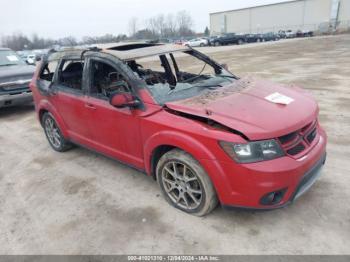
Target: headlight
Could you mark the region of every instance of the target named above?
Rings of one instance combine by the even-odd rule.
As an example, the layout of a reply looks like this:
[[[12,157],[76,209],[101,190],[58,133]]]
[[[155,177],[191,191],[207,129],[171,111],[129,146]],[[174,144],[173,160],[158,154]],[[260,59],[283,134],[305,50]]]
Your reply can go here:
[[[219,143],[225,152],[232,158],[237,162],[242,163],[248,163],[274,159],[280,157],[284,155],[284,153],[280,146],[274,138],[270,140],[266,140],[250,142],[245,144],[239,144],[221,141]]]

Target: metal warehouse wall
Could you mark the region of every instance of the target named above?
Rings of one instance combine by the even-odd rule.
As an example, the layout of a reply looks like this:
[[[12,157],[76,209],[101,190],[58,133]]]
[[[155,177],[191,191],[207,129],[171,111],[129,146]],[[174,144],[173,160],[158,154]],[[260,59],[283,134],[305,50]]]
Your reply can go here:
[[[338,20],[341,21],[349,21],[350,19],[350,0],[341,0],[340,3],[340,7],[338,16]]]
[[[317,30],[320,24],[329,22],[330,18],[332,3],[333,0],[295,0],[295,1],[255,7],[243,9],[220,12],[210,14],[210,24],[211,34],[214,35],[227,32],[244,33],[260,33],[264,32],[293,29],[294,30],[302,29],[313,30]],[[339,8],[338,20],[350,20],[350,0],[340,0],[340,10]]]

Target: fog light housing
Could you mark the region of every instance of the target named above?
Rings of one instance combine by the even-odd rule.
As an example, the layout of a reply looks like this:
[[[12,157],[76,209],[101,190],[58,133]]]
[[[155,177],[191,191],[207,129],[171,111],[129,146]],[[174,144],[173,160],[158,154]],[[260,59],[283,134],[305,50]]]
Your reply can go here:
[[[285,188],[280,190],[271,192],[264,195],[260,200],[260,204],[265,205],[274,205],[280,203],[284,195],[287,190],[287,188]]]

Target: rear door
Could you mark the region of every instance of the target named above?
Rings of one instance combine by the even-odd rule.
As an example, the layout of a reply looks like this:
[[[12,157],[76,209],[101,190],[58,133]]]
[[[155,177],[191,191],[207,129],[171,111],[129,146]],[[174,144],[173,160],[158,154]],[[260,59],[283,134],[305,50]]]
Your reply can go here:
[[[54,91],[54,95],[50,99],[56,109],[66,125],[67,126],[70,139],[76,142],[83,143],[91,139],[91,134],[89,128],[89,123],[87,113],[86,102],[87,98],[86,93],[86,87],[83,74],[85,65],[85,61],[78,58],[68,57],[61,59],[55,79],[52,87]]]

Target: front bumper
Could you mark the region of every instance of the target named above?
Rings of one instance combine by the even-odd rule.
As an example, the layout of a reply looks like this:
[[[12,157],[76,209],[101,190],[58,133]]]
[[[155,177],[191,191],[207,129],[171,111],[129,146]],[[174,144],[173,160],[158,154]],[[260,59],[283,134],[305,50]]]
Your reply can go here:
[[[204,161],[206,169],[214,184],[221,203],[224,207],[245,208],[262,210],[279,208],[288,205],[307,191],[311,187],[318,177],[326,158],[326,148],[327,138],[325,133],[321,127],[319,130],[319,138],[307,154],[297,159],[287,156],[272,160],[255,163],[245,164],[238,164],[233,161]],[[280,192],[278,201],[271,203],[267,203],[261,200],[271,192]]]
[[[319,160],[302,178],[296,188],[294,192],[287,201],[282,204],[268,206],[267,204],[265,207],[250,207],[231,205],[223,205],[223,208],[228,209],[237,209],[262,210],[269,210],[281,208],[287,206],[307,192],[320,176],[322,173],[322,168],[325,163],[326,159],[326,153],[324,153],[324,155]]]
[[[0,95],[0,108],[3,107],[7,107],[11,106],[20,105],[32,102],[33,101],[32,94],[30,90],[28,90],[23,92],[14,94],[4,94]]]

